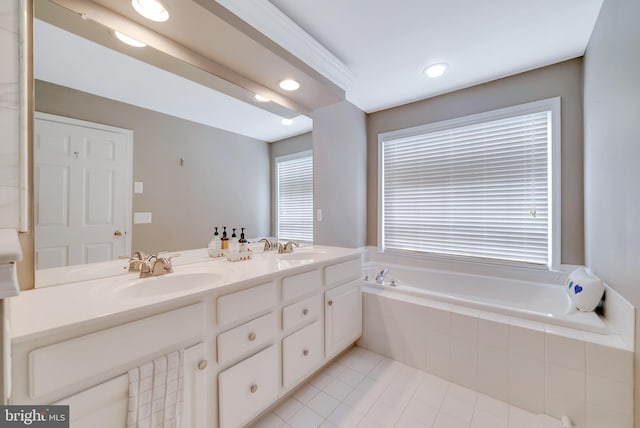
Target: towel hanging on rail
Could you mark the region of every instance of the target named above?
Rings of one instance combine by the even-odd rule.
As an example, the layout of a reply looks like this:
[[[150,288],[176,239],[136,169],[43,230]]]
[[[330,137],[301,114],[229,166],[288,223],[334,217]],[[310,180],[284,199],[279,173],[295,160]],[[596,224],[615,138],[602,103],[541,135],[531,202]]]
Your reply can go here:
[[[183,358],[183,351],[179,350],[155,359],[140,366],[129,370],[129,399],[127,419],[127,428],[177,428],[181,426],[183,407],[183,385],[184,381]]]

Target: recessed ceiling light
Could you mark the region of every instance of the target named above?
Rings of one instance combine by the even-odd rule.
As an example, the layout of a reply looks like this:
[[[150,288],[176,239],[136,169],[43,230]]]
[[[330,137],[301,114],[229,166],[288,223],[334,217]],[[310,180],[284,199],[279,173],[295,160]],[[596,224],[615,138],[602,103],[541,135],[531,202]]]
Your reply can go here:
[[[292,79],[285,79],[280,82],[279,85],[282,89],[289,91],[294,91],[300,88],[300,83]]]
[[[137,12],[144,17],[157,22],[163,22],[169,20],[169,14],[167,9],[163,4],[156,0],[132,0],[132,5]]]
[[[254,99],[259,102],[268,102],[271,101],[267,98],[261,95],[257,94],[255,94]]]
[[[289,126],[293,124],[293,119],[285,118],[284,117],[281,121],[282,125]]]
[[[439,64],[435,64],[431,65],[424,69],[424,74],[431,78],[434,78],[442,76],[446,71],[448,68],[448,64],[444,63],[437,63]]]
[[[124,34],[114,30],[114,33],[117,38],[121,41],[131,46],[136,47],[143,47],[147,46],[146,44],[130,37]]]

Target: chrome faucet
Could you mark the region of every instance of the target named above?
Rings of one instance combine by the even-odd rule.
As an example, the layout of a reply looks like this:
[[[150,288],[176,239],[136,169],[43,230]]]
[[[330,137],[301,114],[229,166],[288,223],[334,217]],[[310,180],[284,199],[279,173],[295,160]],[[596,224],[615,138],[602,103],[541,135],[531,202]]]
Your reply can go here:
[[[377,284],[378,284],[382,285],[384,282],[384,280],[389,271],[389,269],[385,267],[378,273],[375,279]]]
[[[297,242],[293,241],[289,241],[284,244],[278,243],[277,242],[278,248],[278,252],[279,254],[288,253],[292,253],[293,251],[293,246],[298,247],[299,245]]]

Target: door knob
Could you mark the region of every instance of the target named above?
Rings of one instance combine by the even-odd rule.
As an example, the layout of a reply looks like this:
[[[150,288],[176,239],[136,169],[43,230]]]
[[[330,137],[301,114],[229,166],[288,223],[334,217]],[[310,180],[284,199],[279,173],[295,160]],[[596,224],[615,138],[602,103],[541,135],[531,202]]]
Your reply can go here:
[[[123,233],[119,230],[117,230],[114,232],[114,236],[119,237],[123,235]]]

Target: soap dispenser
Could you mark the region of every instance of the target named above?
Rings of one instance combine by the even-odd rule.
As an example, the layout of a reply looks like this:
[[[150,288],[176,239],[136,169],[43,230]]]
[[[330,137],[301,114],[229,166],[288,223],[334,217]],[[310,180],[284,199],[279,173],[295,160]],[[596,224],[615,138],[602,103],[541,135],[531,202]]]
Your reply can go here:
[[[239,244],[238,239],[236,233],[236,228],[233,228],[232,231],[231,239],[229,245],[229,250],[232,252],[239,252]]]
[[[239,243],[239,252],[244,253],[242,252],[247,252],[248,248],[247,243],[247,239],[246,241],[244,231],[245,227],[241,228],[241,233]]]
[[[215,230],[214,235],[212,239],[209,243],[208,246],[208,250],[210,257],[219,257],[219,254],[222,248],[221,243],[220,237],[218,231],[218,227],[215,227]]]
[[[212,240],[213,246],[214,249],[219,250],[221,249],[221,240],[218,231],[218,227],[215,227],[214,235]]]
[[[229,239],[227,235],[226,228],[226,226],[223,227],[223,232],[221,240],[221,247],[224,251],[225,250],[229,248]]]

